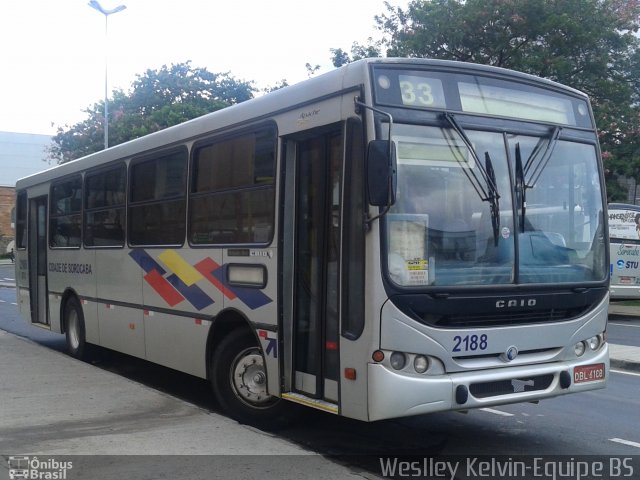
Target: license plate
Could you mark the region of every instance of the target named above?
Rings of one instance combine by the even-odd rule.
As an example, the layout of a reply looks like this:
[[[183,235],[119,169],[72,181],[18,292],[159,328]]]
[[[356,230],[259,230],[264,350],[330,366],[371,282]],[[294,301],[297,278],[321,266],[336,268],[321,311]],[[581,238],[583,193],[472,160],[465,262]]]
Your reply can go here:
[[[573,376],[574,378],[574,384],[583,383],[601,380],[605,378],[605,367],[603,363],[590,365],[578,366],[574,368]]]

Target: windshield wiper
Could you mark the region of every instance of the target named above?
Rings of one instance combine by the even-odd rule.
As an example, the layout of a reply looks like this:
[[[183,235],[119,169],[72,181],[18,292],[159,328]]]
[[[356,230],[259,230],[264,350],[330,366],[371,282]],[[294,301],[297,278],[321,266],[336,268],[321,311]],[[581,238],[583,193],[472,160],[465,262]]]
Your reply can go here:
[[[547,165],[555,147],[562,129],[560,126],[556,126],[548,139],[541,138],[528,158],[524,166],[523,170],[524,188],[533,188],[537,182]],[[547,140],[546,148],[542,154],[542,145],[545,140]]]
[[[485,151],[485,164],[484,167],[476,151],[463,128],[457,121],[454,115],[450,113],[444,113],[443,116],[446,121],[462,140],[472,156],[484,183],[485,187],[478,177],[475,172],[471,169],[459,159],[456,159],[461,166],[464,173],[476,191],[481,200],[489,202],[494,236],[494,242],[497,247],[500,225],[499,200],[500,196],[498,192],[495,173],[489,153]]]
[[[494,247],[498,245],[500,225],[499,199],[500,197],[497,191],[495,173],[489,151],[485,152],[485,167],[487,176],[494,188],[489,188],[489,196],[488,200],[490,204],[490,208],[494,239]]]
[[[525,231],[526,204],[526,190],[534,187],[547,165],[557,143],[562,127],[556,126],[548,139],[540,138],[523,167],[520,143],[516,143],[515,172],[515,185],[516,205],[519,224],[521,233]],[[546,140],[546,147],[543,151],[542,147]]]
[[[520,143],[517,143],[515,150],[515,194],[517,214],[521,232],[524,233],[524,226],[526,206],[526,190],[527,186],[525,180],[521,154]]]

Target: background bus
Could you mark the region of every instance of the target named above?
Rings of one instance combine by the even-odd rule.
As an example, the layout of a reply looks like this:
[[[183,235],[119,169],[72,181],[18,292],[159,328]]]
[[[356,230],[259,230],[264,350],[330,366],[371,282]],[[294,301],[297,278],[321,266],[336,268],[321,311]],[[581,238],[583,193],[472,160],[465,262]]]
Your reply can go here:
[[[605,387],[608,370],[608,347],[604,339],[608,300],[608,250],[602,168],[595,126],[587,97],[576,91],[529,75],[478,65],[420,59],[373,59],[356,62],[316,78],[22,179],[17,183],[17,286],[20,310],[31,323],[65,334],[71,355],[82,357],[93,343],[210,380],[220,404],[236,419],[266,425],[290,412],[290,401],[364,421],[525,401]]]
[[[610,203],[608,207],[608,212],[610,243],[610,274],[611,278],[610,293],[612,299],[640,299],[640,207],[635,205],[615,203]]]

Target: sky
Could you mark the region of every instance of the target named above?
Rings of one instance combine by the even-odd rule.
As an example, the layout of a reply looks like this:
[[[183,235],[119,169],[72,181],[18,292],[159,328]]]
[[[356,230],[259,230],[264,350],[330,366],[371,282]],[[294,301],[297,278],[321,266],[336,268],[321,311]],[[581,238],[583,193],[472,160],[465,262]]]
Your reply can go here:
[[[322,66],[320,72],[331,70],[330,48],[340,48],[349,51],[354,40],[365,44],[367,37],[380,38],[381,34],[375,27],[374,17],[387,11],[381,0],[98,0],[104,9],[112,9],[123,3],[127,8],[108,17],[108,41],[105,43],[105,16],[88,6],[88,0],[0,0],[0,131],[54,135],[58,127],[74,124],[88,117],[83,110],[104,98],[105,72],[105,53],[107,58],[109,92],[115,88],[129,89],[137,74],[166,65],[188,61],[195,67],[203,67],[214,73],[228,72],[238,80],[255,81],[257,89],[272,86],[285,78],[290,85],[307,78],[306,63]],[[407,2],[390,0],[392,5],[403,5]]]

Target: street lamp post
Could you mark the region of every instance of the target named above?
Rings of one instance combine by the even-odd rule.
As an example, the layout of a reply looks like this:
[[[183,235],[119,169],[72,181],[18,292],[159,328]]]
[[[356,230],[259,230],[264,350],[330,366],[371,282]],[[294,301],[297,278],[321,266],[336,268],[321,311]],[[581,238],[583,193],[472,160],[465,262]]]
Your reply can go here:
[[[109,122],[108,111],[108,16],[126,9],[126,5],[121,5],[109,10],[103,8],[97,0],[89,0],[88,5],[101,13],[105,16],[105,75],[104,98],[104,148],[108,149],[108,126]]]

